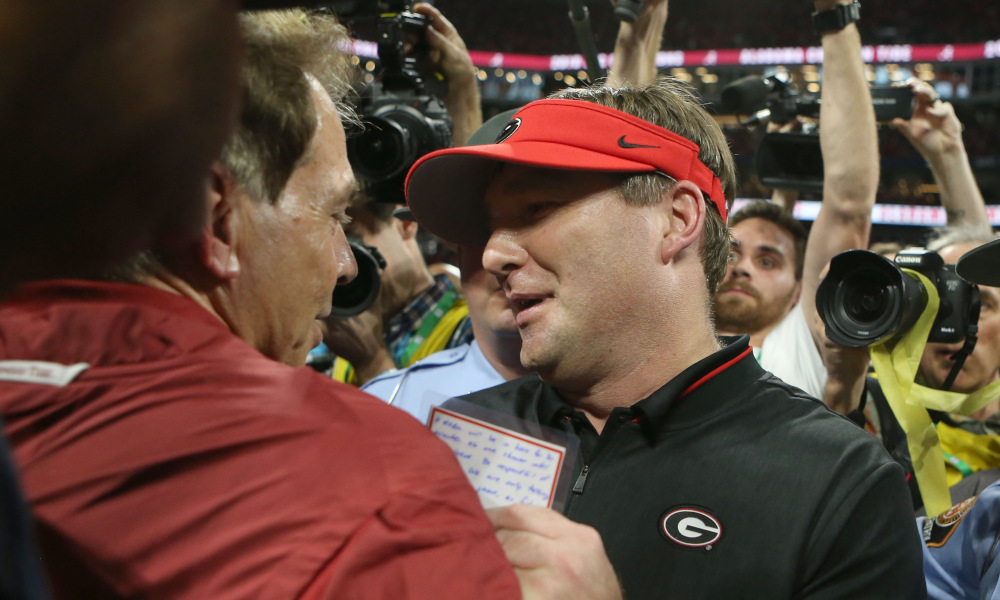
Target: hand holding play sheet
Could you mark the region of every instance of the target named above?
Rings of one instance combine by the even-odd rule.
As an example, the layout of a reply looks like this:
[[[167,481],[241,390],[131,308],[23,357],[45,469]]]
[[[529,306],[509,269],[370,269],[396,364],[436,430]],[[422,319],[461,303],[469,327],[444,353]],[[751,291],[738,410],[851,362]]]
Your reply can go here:
[[[606,554],[599,533],[591,527],[573,522],[551,509],[525,505],[512,505],[506,507],[489,509],[487,513],[493,524],[495,532],[508,559],[514,567],[525,600],[621,600],[623,596],[619,582]]]

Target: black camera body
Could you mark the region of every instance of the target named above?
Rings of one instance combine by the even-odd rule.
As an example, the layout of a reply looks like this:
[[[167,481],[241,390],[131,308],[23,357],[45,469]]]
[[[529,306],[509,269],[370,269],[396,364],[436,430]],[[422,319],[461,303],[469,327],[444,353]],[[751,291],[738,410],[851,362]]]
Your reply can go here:
[[[759,179],[766,186],[814,192],[822,192],[824,173],[818,134],[812,131],[797,133],[767,133],[757,148],[756,166]],[[721,92],[721,108],[732,113],[753,115],[742,124],[749,126],[769,121],[782,125],[800,116],[818,118],[820,101],[812,97],[803,97],[787,76],[772,75],[768,77],[750,76],[741,78],[727,85]]]
[[[923,274],[935,288],[940,298],[940,305],[928,338],[930,343],[954,343],[964,340],[977,325],[980,303],[978,287],[963,280],[955,272],[954,265],[946,265],[939,254],[928,249],[902,250],[893,261],[867,250],[851,250],[837,255],[831,260],[829,272],[818,288],[816,298],[817,310],[826,327],[827,337],[838,344],[849,347],[865,347],[904,334],[916,323],[928,302],[928,291],[918,278],[901,270],[905,268]]]
[[[378,202],[403,203],[405,177],[411,166],[423,155],[452,145],[453,123],[439,97],[446,93],[447,83],[439,73],[434,73],[427,67],[428,47],[425,33],[428,23],[424,16],[410,11],[412,0],[382,0],[365,4],[363,9],[353,5],[344,9],[348,14],[339,14],[343,20],[365,17],[377,17],[378,54],[381,64],[375,81],[360,93],[357,110],[365,125],[364,131],[348,138],[348,158],[355,172],[364,182],[367,194]]]
[[[721,107],[725,110],[736,114],[753,115],[746,125],[751,125],[768,120],[777,124],[784,124],[799,116],[818,118],[820,102],[811,96],[807,97],[801,96],[793,82],[785,75],[774,75],[763,77],[751,75],[736,80],[726,86],[721,93]]]
[[[769,187],[793,189],[810,192],[822,192],[824,175],[823,163],[818,134],[804,129],[803,133],[769,133],[764,136],[757,149],[756,170],[761,183]],[[769,121],[779,124],[784,124],[799,116],[818,118],[821,100],[812,96],[802,96],[786,75],[763,77],[752,75],[735,80],[722,90],[720,104],[723,109],[734,114],[753,115],[742,124],[750,126]],[[913,92],[909,86],[873,86],[870,91],[876,119],[880,122],[888,122],[895,118],[909,118],[913,109]]]

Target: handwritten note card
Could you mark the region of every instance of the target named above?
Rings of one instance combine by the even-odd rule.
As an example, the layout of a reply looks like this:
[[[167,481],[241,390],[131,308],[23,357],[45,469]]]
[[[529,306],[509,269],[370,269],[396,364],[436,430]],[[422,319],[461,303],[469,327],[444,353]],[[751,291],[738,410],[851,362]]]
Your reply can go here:
[[[519,503],[548,507],[552,506],[559,474],[566,455],[566,448],[438,407],[433,407],[429,424],[432,431],[453,450],[460,464],[479,496],[484,507],[489,508]]]

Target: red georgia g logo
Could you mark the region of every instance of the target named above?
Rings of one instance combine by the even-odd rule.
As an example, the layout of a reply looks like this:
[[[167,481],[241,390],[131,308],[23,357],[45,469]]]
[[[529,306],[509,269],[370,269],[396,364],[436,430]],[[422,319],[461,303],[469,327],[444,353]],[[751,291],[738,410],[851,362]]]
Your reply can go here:
[[[697,548],[707,547],[719,540],[722,530],[720,523],[716,518],[704,511],[690,508],[680,508],[668,512],[661,520],[661,527],[664,534],[672,541],[684,547]]]

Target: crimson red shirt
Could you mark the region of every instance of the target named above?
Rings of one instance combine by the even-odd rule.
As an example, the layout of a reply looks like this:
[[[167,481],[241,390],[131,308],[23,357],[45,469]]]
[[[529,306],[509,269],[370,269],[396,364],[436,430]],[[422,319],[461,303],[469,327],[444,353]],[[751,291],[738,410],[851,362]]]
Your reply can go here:
[[[520,598],[518,583],[473,492],[450,451],[408,415],[358,391],[303,368],[294,369],[268,359],[230,332],[218,319],[188,299],[144,286],[74,281],[27,284],[0,306],[0,408],[36,519],[57,597],[119,596],[156,599],[425,598]],[[90,365],[64,386],[48,373],[44,382],[17,381],[26,364],[9,361],[42,361],[59,365]]]

